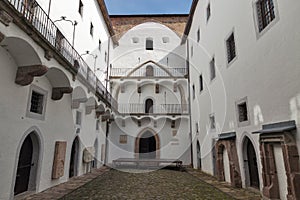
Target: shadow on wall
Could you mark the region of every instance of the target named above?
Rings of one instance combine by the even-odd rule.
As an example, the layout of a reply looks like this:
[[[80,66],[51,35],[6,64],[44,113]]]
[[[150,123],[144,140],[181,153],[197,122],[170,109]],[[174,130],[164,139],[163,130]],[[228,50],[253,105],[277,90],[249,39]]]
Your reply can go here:
[[[291,115],[291,119],[296,121],[296,124],[299,124],[300,118],[300,94],[296,95],[298,96],[293,97],[290,101],[290,107]]]

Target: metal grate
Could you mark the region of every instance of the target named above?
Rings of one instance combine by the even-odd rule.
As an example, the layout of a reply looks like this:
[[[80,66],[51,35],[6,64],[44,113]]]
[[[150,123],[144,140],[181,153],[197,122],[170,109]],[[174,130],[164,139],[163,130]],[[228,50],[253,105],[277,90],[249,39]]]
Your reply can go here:
[[[228,63],[230,63],[236,56],[236,52],[235,41],[234,34],[233,32],[227,40],[226,43],[227,49],[227,53]]]
[[[31,103],[30,112],[36,113],[38,114],[42,114],[43,112],[43,107],[44,95],[36,92],[34,91],[32,91],[31,99]]]
[[[256,4],[257,10],[258,21],[259,31],[261,32],[264,28],[268,26],[269,23],[275,19],[275,15],[274,6],[273,0],[258,0]]]

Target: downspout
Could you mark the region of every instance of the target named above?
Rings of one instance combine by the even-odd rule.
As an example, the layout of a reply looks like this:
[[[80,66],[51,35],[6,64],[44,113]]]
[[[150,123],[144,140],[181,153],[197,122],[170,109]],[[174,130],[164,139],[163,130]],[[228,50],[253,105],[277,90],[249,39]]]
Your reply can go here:
[[[187,48],[187,58],[186,62],[187,68],[188,82],[188,86],[189,102],[189,113],[190,121],[189,119],[190,123],[190,134],[189,132],[190,141],[191,147],[190,145],[191,157],[191,163],[192,167],[194,167],[193,160],[193,145],[192,128],[192,123],[191,110],[191,106],[192,100],[191,99],[190,82],[191,84],[190,79],[190,64],[189,59],[190,61],[189,56],[190,56],[189,53],[189,41],[188,39],[186,40],[187,46],[186,44]],[[186,37],[188,36],[183,36]]]
[[[107,166],[108,162],[108,151],[109,147],[108,149],[109,141],[108,142],[109,128],[110,124],[107,120],[106,125],[106,130],[105,147],[105,158],[104,165]],[[110,39],[112,38],[108,38],[108,44],[107,61],[106,65],[107,64],[105,84],[106,92],[106,99],[107,101],[107,97],[108,91],[107,89],[108,85],[108,75],[110,55]],[[110,104],[113,102],[109,102]]]

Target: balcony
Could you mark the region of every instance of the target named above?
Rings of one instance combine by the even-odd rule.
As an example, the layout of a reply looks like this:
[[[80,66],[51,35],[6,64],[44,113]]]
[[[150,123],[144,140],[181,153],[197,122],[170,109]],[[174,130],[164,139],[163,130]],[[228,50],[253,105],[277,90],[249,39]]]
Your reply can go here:
[[[154,105],[149,109],[147,109],[145,104],[118,104],[118,110],[120,114],[133,115],[185,115],[189,113],[187,104],[166,104]]]
[[[187,68],[164,68],[164,69],[156,67],[157,68],[153,68],[149,74],[149,70],[146,68],[142,68],[135,70],[137,68],[112,68],[110,72],[110,77],[115,78],[121,78],[128,77],[132,78],[133,77],[137,78],[144,77],[161,77],[159,78],[168,77],[185,77],[187,74]]]
[[[67,64],[71,72],[83,79],[83,83],[87,85],[87,87],[91,88],[95,90],[97,96],[112,107],[117,108],[117,103],[98,78],[88,65],[61,32],[47,14],[36,1],[12,0],[4,0],[3,3],[7,4],[10,8],[14,12],[23,20],[26,26],[26,29],[32,29],[41,39],[48,46],[54,51],[63,62]],[[20,25],[24,28],[24,23]]]

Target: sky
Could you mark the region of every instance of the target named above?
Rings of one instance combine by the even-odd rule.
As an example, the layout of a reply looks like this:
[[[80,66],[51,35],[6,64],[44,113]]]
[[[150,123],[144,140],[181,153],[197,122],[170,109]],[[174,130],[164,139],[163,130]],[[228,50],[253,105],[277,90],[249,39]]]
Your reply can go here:
[[[193,0],[105,0],[106,4],[108,10],[110,15],[143,14],[185,14],[189,13],[192,1]]]

